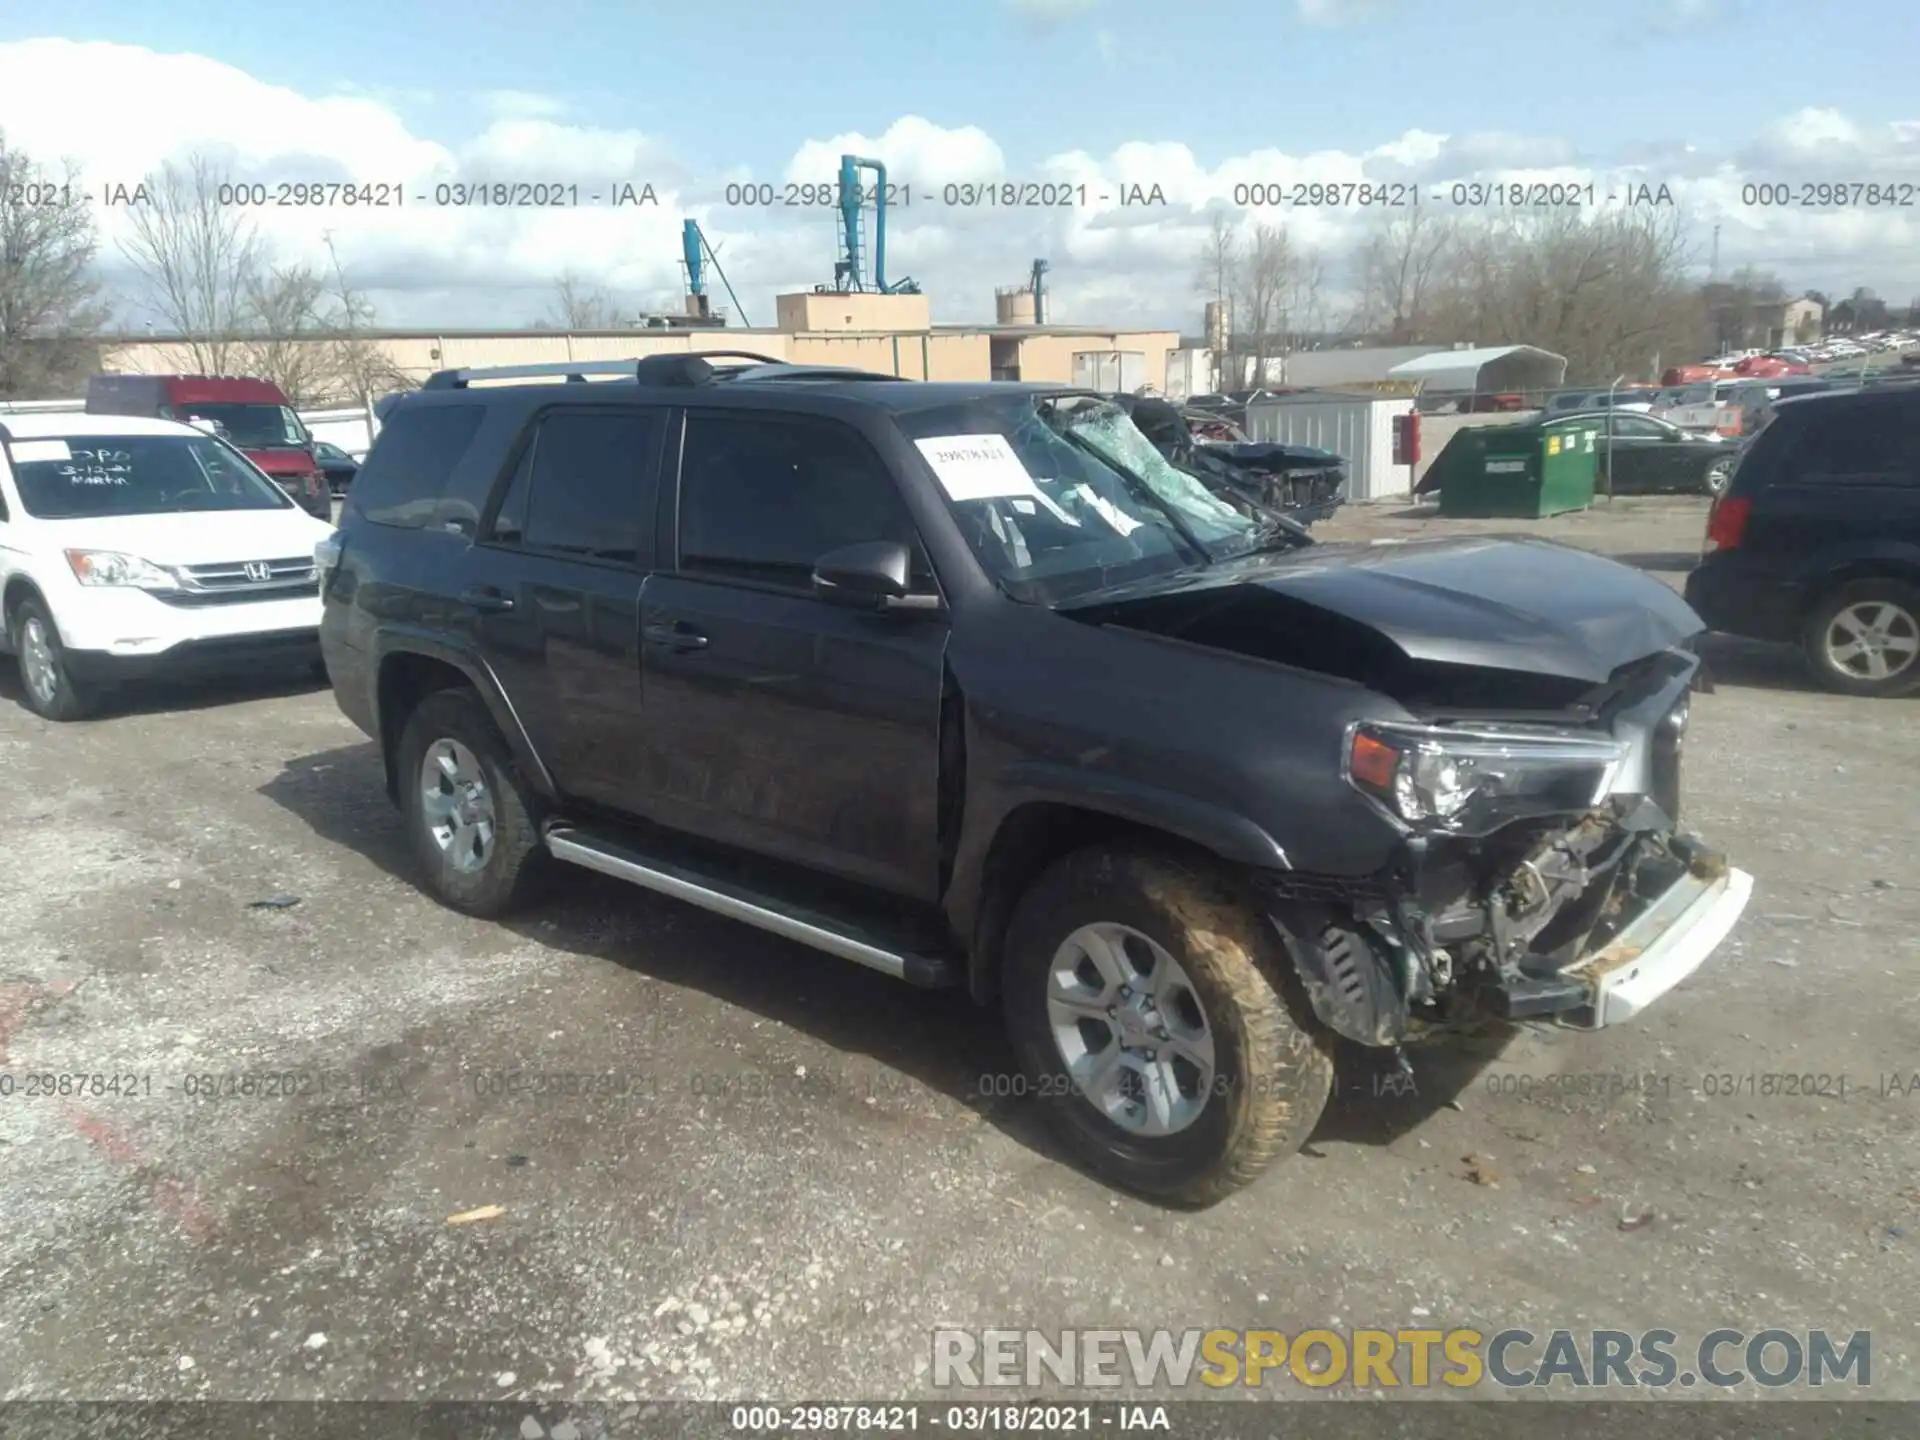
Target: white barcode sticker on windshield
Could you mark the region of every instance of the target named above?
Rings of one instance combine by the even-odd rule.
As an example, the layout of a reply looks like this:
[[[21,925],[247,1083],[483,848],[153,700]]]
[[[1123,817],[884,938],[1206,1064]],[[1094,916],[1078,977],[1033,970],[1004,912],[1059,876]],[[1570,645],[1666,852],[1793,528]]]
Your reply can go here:
[[[950,499],[957,501],[1018,497],[1034,498],[1039,494],[1033,480],[1004,436],[992,433],[938,437],[915,441]]]
[[[15,463],[54,462],[63,462],[71,459],[71,451],[66,441],[57,439],[39,440],[23,440],[13,441],[9,448]]]

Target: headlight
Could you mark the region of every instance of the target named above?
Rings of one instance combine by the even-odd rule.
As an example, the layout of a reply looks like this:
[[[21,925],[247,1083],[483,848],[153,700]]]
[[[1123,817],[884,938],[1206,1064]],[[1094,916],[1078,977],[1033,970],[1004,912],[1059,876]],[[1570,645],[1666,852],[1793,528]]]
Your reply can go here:
[[[1485,833],[1518,818],[1587,810],[1603,801],[1627,749],[1619,741],[1595,735],[1363,723],[1350,729],[1344,769],[1348,781],[1404,824],[1414,828],[1471,835]]]
[[[180,588],[179,581],[171,571],[142,558],[118,552],[71,550],[64,551],[67,561],[79,584],[91,586],[134,587],[146,589],[173,590]]]
[[[316,575],[323,589],[333,569],[337,566],[343,550],[343,545],[337,529],[316,542],[313,551]]]

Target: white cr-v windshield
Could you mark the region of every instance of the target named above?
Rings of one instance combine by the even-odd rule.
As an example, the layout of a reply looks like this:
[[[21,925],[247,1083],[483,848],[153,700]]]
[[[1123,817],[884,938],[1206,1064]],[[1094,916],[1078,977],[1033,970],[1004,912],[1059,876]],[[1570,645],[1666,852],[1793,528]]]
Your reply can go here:
[[[292,502],[233,448],[210,436],[136,434],[13,440],[7,448],[23,508],[29,515],[46,520],[201,511],[285,509]]]

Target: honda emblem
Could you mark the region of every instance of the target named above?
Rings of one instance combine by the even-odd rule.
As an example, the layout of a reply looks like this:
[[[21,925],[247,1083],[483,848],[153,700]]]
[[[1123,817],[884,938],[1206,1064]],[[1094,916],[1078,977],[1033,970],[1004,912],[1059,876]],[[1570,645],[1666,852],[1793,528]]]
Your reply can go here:
[[[271,578],[271,566],[266,562],[248,562],[242,567],[247,580],[254,582],[265,582]]]

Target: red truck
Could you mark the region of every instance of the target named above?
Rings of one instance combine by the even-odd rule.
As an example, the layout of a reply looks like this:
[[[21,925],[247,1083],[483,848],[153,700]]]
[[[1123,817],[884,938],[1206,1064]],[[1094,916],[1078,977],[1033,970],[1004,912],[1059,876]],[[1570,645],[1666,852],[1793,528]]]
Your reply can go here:
[[[201,423],[212,428],[278,484],[302,508],[317,518],[331,521],[331,493],[315,454],[313,438],[277,384],[257,378],[183,375],[102,374],[90,378],[85,405],[86,413],[128,415]]]

